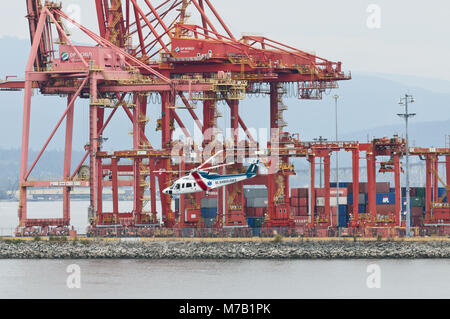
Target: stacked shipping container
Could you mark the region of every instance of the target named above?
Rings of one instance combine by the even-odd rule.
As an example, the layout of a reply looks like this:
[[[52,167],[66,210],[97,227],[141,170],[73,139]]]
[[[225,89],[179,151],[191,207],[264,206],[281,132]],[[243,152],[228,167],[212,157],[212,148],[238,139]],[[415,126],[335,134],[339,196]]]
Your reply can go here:
[[[348,221],[354,210],[354,205],[358,205],[358,209],[361,220],[369,219],[368,212],[368,183],[359,183],[358,203],[353,202],[353,183],[339,183],[339,205],[337,202],[337,183],[330,183],[330,205],[332,222],[332,226],[344,227],[348,227]],[[260,228],[264,222],[266,211],[267,213],[268,197],[267,189],[252,188],[243,190],[246,201],[246,211],[249,226],[253,228]],[[309,188],[292,188],[290,199],[290,211],[296,225],[307,225],[309,218]],[[395,189],[390,188],[390,182],[378,182],[376,185],[376,208],[378,218],[388,220],[388,216],[394,216],[396,200],[395,195]],[[411,203],[412,227],[424,225],[425,201],[426,195],[425,188],[414,187],[410,189]],[[325,211],[325,189],[318,187],[315,191],[315,213],[324,215]],[[402,188],[402,212],[403,220],[405,220],[406,210],[406,189]],[[446,188],[439,188],[438,193],[438,197],[445,196],[446,192]],[[447,202],[447,198],[444,198],[444,202]]]
[[[290,205],[290,209],[292,217],[296,226],[305,225],[309,220],[308,216],[309,214],[309,188],[291,188]]]
[[[265,215],[267,211],[268,201],[268,192],[266,188],[249,188],[244,190],[244,195],[246,206],[247,222],[249,226],[254,229],[254,235],[258,235],[263,224],[265,219]]]

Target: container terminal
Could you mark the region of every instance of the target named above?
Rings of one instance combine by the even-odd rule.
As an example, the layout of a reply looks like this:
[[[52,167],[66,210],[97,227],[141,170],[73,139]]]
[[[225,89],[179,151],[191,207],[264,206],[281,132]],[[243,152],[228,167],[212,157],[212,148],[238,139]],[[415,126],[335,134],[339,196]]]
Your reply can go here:
[[[298,133],[287,131],[285,99],[289,85],[295,85],[298,98],[304,100],[321,100],[324,93],[339,88],[339,81],[351,81],[351,74],[343,71],[343,65],[262,36],[245,35],[237,39],[210,0],[148,0],[139,3],[135,0],[94,0],[99,30],[90,30],[63,11],[61,2],[26,0],[31,46],[24,81],[12,78],[0,82],[0,91],[23,90],[24,96],[17,237],[59,235],[76,235],[71,227],[70,212],[71,193],[80,188],[89,189],[88,236],[151,237],[160,235],[178,237],[269,237],[273,235],[319,237],[359,236],[363,237],[450,236],[450,148],[410,147],[404,138],[397,136],[376,138],[369,142],[347,141],[304,141]],[[185,172],[191,170],[217,150],[223,150],[223,158],[229,165],[218,170],[220,174],[246,173],[245,159],[258,158],[266,169],[254,178],[221,188],[214,192],[190,194],[174,198],[162,192]],[[29,159],[32,96],[35,89],[43,95],[60,96],[65,110],[36,158]],[[271,129],[268,145],[260,145],[241,117],[240,101],[254,94],[264,94],[270,97],[270,121],[260,125]],[[65,125],[65,152],[62,175],[58,181],[32,180],[30,175],[63,121]],[[35,219],[27,217],[27,206],[32,189],[58,189],[64,203],[60,218]],[[115,114],[123,111],[132,124],[133,149],[106,151],[102,148],[103,132]],[[72,163],[72,133],[82,126],[73,120],[77,99],[89,99],[89,141],[85,148],[86,153],[80,163]],[[400,182],[406,168],[401,164],[407,156],[420,158],[426,165],[426,187],[405,188]],[[333,155],[342,151],[352,154],[352,181],[330,183],[330,162]],[[306,188],[290,188],[290,177],[296,174],[293,160],[306,159],[310,168],[310,185]],[[221,134],[219,102],[230,108],[232,139],[225,142],[215,138]],[[156,125],[161,139],[156,144],[146,134],[150,106],[161,110]],[[179,116],[179,112],[187,112],[203,135],[203,140],[198,144]],[[132,189],[133,210],[119,211],[122,188]],[[92,40],[92,45],[73,45],[70,33],[74,27]],[[103,195],[105,188],[111,189],[112,210],[104,210]],[[323,163],[323,187],[317,187],[316,165]],[[367,181],[361,181],[359,174],[362,161],[367,166]],[[392,175],[392,182],[376,182],[379,174]],[[186,138],[181,141],[173,137],[174,129],[181,129]],[[151,95],[160,97],[160,103],[151,105]],[[196,114],[197,107],[203,115],[201,119]],[[192,16],[199,20],[195,25]]]

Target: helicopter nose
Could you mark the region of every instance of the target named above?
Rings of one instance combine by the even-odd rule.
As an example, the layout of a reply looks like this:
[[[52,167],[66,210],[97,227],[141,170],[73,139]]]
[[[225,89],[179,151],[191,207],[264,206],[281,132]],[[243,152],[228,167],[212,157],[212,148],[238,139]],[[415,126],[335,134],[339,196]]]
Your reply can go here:
[[[167,195],[171,195],[172,193],[172,191],[168,188],[167,188],[163,190],[163,193]]]

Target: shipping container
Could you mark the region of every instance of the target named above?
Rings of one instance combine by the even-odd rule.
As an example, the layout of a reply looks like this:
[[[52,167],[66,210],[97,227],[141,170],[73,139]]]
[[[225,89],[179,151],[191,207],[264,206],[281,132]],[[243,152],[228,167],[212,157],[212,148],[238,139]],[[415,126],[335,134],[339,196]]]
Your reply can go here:
[[[323,188],[316,188],[315,191],[316,197],[325,197],[325,189]],[[346,188],[340,188],[339,191],[339,197],[347,197],[348,193],[348,192]],[[337,189],[335,188],[330,188],[330,197],[337,197]]]
[[[367,208],[366,205],[361,205],[363,204],[359,205],[358,206],[358,212],[359,214],[363,214],[367,212]],[[353,206],[354,205],[348,205],[348,212],[349,214],[353,214],[354,213]]]
[[[394,214],[395,212],[395,204],[381,204],[376,206],[376,210],[377,214],[384,215],[391,213]]]
[[[266,200],[268,196],[268,192],[267,188],[248,188],[244,189],[244,197],[248,199],[255,198],[266,198]]]
[[[293,207],[308,207],[309,205],[309,199],[307,198],[303,198],[291,197],[290,200],[290,205]]]
[[[291,197],[302,198],[308,198],[309,194],[309,189],[307,188],[292,188],[291,191]]]
[[[415,189],[416,193],[416,197],[420,197],[425,198],[426,194],[426,189],[423,187],[419,187]]]
[[[367,193],[368,189],[367,183],[363,182],[361,183],[359,183],[359,193]],[[349,183],[347,189],[349,194],[352,194],[353,192],[353,183]]]
[[[424,214],[424,209],[421,207],[411,207],[411,213],[412,217],[423,216]]]
[[[309,205],[309,199],[307,198],[299,198],[299,207],[308,207]]]
[[[316,205],[319,206],[325,206],[325,198],[323,197],[317,197],[316,200]],[[330,206],[332,207],[336,207],[337,205],[337,198],[335,197],[331,197],[330,200]],[[346,196],[344,197],[339,197],[339,205],[347,205],[347,198]]]
[[[292,216],[308,216],[309,209],[306,207],[291,207],[290,210]]]
[[[247,207],[267,207],[268,203],[268,199],[266,198],[248,198],[247,201]]]
[[[261,217],[265,216],[266,210],[265,208],[261,207],[247,207],[246,210],[246,216],[251,217]]]
[[[339,182],[339,188],[348,188],[348,187],[350,183],[348,182]],[[336,188],[337,184],[336,182],[330,182],[330,187],[335,188]]]
[[[444,188],[439,188],[438,191],[438,199],[439,199],[444,196],[443,201],[443,202],[447,203],[448,202],[447,199],[447,190]]]
[[[297,215],[302,216],[308,216],[309,212],[309,208],[307,207],[299,207],[299,214]]]
[[[376,183],[376,192],[379,193],[390,193],[390,183],[388,182],[378,182],[380,183]]]
[[[416,197],[416,192],[415,188],[410,188],[410,197]],[[401,190],[402,197],[405,197],[406,199],[406,189],[404,186]],[[391,188],[390,191],[391,192],[395,192],[395,188]]]
[[[296,216],[300,215],[299,214],[299,207],[297,207],[291,206],[290,209],[291,215]]]
[[[359,202],[359,204],[366,204],[368,199],[368,196],[369,195],[360,193],[358,196]],[[353,194],[349,194],[347,197],[348,204],[353,204]]]
[[[414,207],[425,207],[425,198],[421,197],[412,197],[411,200],[411,206]]]
[[[291,207],[296,207],[300,206],[299,203],[299,198],[295,197],[291,197],[290,199],[290,203]]]
[[[340,215],[343,214],[347,215],[348,213],[348,206],[346,205],[339,205],[339,213]]]
[[[376,196],[376,204],[379,205],[388,205],[395,204],[395,193],[377,193]]]
[[[346,205],[339,205],[338,216],[338,226],[341,227],[347,227],[348,225],[349,216],[348,213],[348,206]]]
[[[217,208],[202,208],[201,210],[201,214],[202,218],[206,219],[215,218],[217,217]]]
[[[264,223],[264,217],[248,217],[247,220],[248,226],[252,228],[261,228],[263,223]]]
[[[201,198],[201,208],[216,208],[217,210],[218,204],[218,198],[216,197],[204,197],[206,198]]]
[[[340,215],[338,219],[338,226],[341,227],[348,227],[348,223],[349,219],[348,216],[344,215]]]

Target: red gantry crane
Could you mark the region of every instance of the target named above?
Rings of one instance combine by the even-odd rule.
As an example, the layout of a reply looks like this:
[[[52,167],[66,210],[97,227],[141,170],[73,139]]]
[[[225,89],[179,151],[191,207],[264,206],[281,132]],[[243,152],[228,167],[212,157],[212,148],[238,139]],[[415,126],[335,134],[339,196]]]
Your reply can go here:
[[[201,235],[249,236],[243,193],[244,185],[264,185],[269,189],[264,228],[269,235],[275,230],[295,229],[290,207],[289,177],[296,173],[289,159],[304,158],[311,164],[310,208],[303,229],[318,236],[329,236],[335,224],[330,201],[330,156],[337,151],[352,152],[353,174],[352,193],[353,204],[347,235],[399,235],[402,230],[400,177],[402,170],[400,161],[406,151],[405,140],[398,137],[377,139],[365,144],[357,142],[302,142],[298,135],[286,132],[287,121],[282,114],[288,109],[284,102],[287,84],[296,84],[299,99],[321,99],[323,91],[338,88],[338,81],[351,79],[343,71],[341,62],[332,62],[265,37],[246,35],[239,39],[235,37],[210,0],[94,0],[99,32],[94,32],[65,14],[60,3],[48,1],[26,0],[32,46],[23,81],[11,77],[0,83],[0,90],[24,90],[23,125],[20,179],[19,226],[16,235],[49,234],[67,234],[70,224],[70,192],[75,187],[90,188],[89,234],[102,236],[115,235],[148,236],[157,233],[169,235],[175,230],[183,236],[188,229],[201,229]],[[225,187],[225,192],[181,196],[174,210],[171,197],[160,192],[180,176],[175,171],[190,170],[215,152],[225,148],[224,160],[234,164],[222,169],[221,173],[243,173],[242,159],[259,156],[268,168],[268,173],[245,182]],[[409,152],[427,162],[426,217],[424,227],[438,227],[440,233],[446,233],[450,220],[450,208],[438,194],[438,180],[444,185],[449,199],[450,169],[450,149],[430,149],[414,148]],[[41,94],[65,96],[65,108],[36,158],[29,162],[29,147],[32,89],[39,89]],[[248,95],[261,93],[270,96],[269,113],[270,141],[265,149],[255,138],[243,120],[239,102]],[[63,209],[61,219],[30,219],[27,214],[27,190],[34,187],[54,187],[63,189]],[[63,121],[65,125],[64,169],[59,181],[34,181],[30,176]],[[133,149],[107,152],[102,149],[103,132],[117,112],[124,112],[133,126]],[[81,126],[73,122],[77,99],[87,99],[89,103],[89,140],[85,148],[85,155],[72,172],[72,133]],[[377,156],[390,159],[380,162],[380,173],[394,173],[395,189],[395,205],[381,216],[377,211],[376,192]],[[368,212],[363,220],[358,210],[359,190],[359,165],[361,152],[365,152],[367,164]],[[220,130],[216,121],[220,117],[219,102],[224,102],[230,110],[231,141],[217,140]],[[156,128],[161,134],[161,148],[156,150],[146,132],[149,121],[148,110],[154,106],[161,111]],[[315,163],[317,157],[324,159],[325,179],[323,206],[316,208]],[[218,216],[213,224],[207,224],[201,217],[201,202],[206,196],[216,198],[218,203]],[[133,188],[133,208],[129,211],[119,212],[118,188],[125,186]],[[179,113],[186,111],[203,134],[200,145],[191,142],[193,134],[182,121]],[[92,45],[73,45],[67,28],[69,23],[91,38]],[[104,186],[112,189],[112,210],[105,211],[102,197]],[[438,162],[443,155],[446,160],[446,182],[439,176]],[[173,133],[176,126],[184,133],[186,141],[174,140]],[[152,93],[160,97],[160,103],[153,104],[149,97]],[[202,121],[195,111],[198,106],[202,109]],[[160,212],[157,207],[158,191],[161,202]],[[240,138],[240,129],[245,133],[245,141]]]
[[[90,187],[89,218],[93,231],[102,234],[102,230],[126,226],[149,228],[160,223],[157,218],[156,191],[165,189],[176,176],[169,174],[156,176],[155,170],[173,170],[181,164],[185,170],[194,165],[182,156],[179,165],[173,165],[173,149],[176,144],[171,137],[176,122],[188,138],[192,136],[177,113],[176,101],[180,100],[204,135],[203,144],[193,150],[201,155],[211,142],[216,144],[218,101],[226,101],[231,111],[230,127],[234,130],[233,146],[228,147],[227,156],[236,157],[239,143],[247,146],[255,141],[240,115],[239,102],[248,94],[261,93],[263,84],[270,88],[264,92],[270,95],[270,126],[272,130],[271,143],[267,156],[272,169],[260,182],[268,187],[269,193],[266,227],[283,227],[292,226],[289,210],[289,175],[293,174],[287,156],[272,156],[279,151],[279,140],[287,124],[282,114],[287,108],[283,103],[286,83],[298,83],[298,94],[300,99],[320,99],[324,90],[338,88],[337,81],[351,79],[342,70],[341,63],[327,60],[262,36],[245,36],[239,39],[234,36],[210,0],[169,0],[165,1],[109,0],[95,0],[99,32],[93,32],[63,12],[60,2],[26,0],[32,46],[25,73],[25,81],[6,81],[0,85],[1,89],[25,89],[20,180],[19,226],[18,233],[23,234],[36,226],[48,232],[52,227],[63,228],[70,226],[70,192],[73,187]],[[42,94],[67,96],[66,107],[59,120],[36,158],[28,166],[31,98],[33,88],[38,88]],[[64,170],[60,181],[32,181],[28,178],[62,122],[66,122]],[[27,215],[27,190],[31,187],[60,187],[64,190],[62,219],[30,219]],[[133,150],[102,152],[102,133],[119,109],[126,113],[133,126]],[[243,202],[243,184],[227,186],[225,198],[219,191],[219,217],[215,227],[247,227]],[[73,134],[75,105],[78,98],[89,99],[89,141],[86,147],[86,154],[75,170],[70,172]],[[172,210],[170,197],[160,193],[162,220],[165,227],[196,227],[200,224],[199,199],[193,196],[180,199],[179,212],[191,212],[176,216]],[[157,93],[161,98],[161,117],[158,121],[158,128],[161,132],[162,149],[156,150],[145,133],[148,107],[150,93]],[[132,186],[134,191],[133,211],[119,213],[117,188],[121,186]],[[93,41],[93,46],[73,45],[66,27],[68,23],[74,25]],[[113,191],[113,211],[104,212],[102,202],[102,191],[104,186],[111,186]],[[202,100],[203,122],[197,117],[192,104]],[[199,24],[188,23],[189,7],[199,19]],[[247,141],[239,141],[238,131],[241,127],[246,132]],[[228,171],[242,171],[242,164],[237,164]],[[144,206],[149,200],[151,209],[144,211]],[[120,159],[129,159],[131,163],[121,164]],[[143,195],[147,189],[151,195],[148,199]]]

